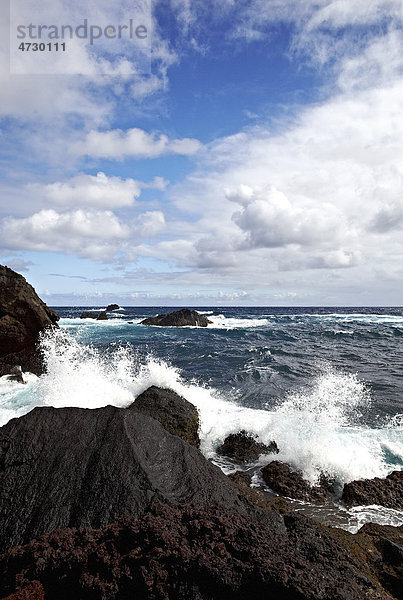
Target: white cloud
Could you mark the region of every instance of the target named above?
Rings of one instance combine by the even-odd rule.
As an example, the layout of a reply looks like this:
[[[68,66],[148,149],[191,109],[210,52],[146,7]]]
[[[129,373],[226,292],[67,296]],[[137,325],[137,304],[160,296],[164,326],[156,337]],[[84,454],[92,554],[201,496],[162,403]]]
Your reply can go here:
[[[113,212],[90,209],[86,210],[78,209],[60,213],[52,209],[46,209],[22,219],[10,217],[3,219],[0,228],[1,246],[7,249],[13,249],[37,251],[60,252],[101,261],[112,261],[117,254],[125,253],[133,260],[133,247],[142,236],[151,237],[165,228],[165,222],[163,214],[159,211],[149,211],[128,222],[122,222]]]
[[[242,205],[242,211],[234,213],[232,220],[247,234],[243,244],[243,248],[273,248],[296,244],[303,246],[315,246],[326,243],[331,239],[334,244],[339,239],[344,228],[343,237],[347,235],[347,224],[337,209],[329,203],[320,203],[305,202],[298,205],[292,204],[284,194],[271,185],[261,190],[255,190],[244,186],[236,192],[226,194],[229,199]]]
[[[131,179],[124,180],[118,177],[107,177],[104,172],[100,172],[95,176],[81,173],[73,178],[63,182],[57,182],[45,185],[35,184],[31,184],[27,186],[28,191],[43,197],[54,206],[79,207],[115,208],[133,205],[134,199],[140,196],[141,190],[141,183]],[[158,181],[156,185],[162,185]]]
[[[133,223],[133,230],[140,236],[144,238],[148,238],[153,237],[165,229],[166,225],[164,214],[160,211],[148,211],[143,213],[136,218]]]
[[[120,222],[111,211],[93,211],[77,210],[65,213],[59,213],[49,208],[24,219],[16,219],[11,217],[4,219],[1,232],[3,245],[8,248],[15,248],[40,251],[71,252],[96,259],[110,256],[110,243],[129,238],[130,231],[128,227]]]
[[[369,230],[379,233],[385,234],[393,230],[397,230],[403,227],[403,202],[396,202],[390,203],[388,202],[378,210],[369,224]]]
[[[192,214],[196,239],[186,255],[189,266],[216,266],[217,271],[239,282],[267,281],[269,273],[282,273],[281,280],[285,282],[289,273],[310,270],[310,281],[318,281],[313,272],[340,270],[344,281],[353,289],[357,287],[357,264],[371,286],[373,266],[393,272],[395,259],[403,257],[401,199],[403,195],[403,80],[401,76],[402,58],[398,51],[399,33],[391,31],[368,43],[355,57],[348,56],[340,62],[337,77],[339,89],[333,97],[305,109],[297,116],[284,123],[282,132],[274,134],[263,124],[215,141],[203,156],[204,165],[174,189],[172,198],[178,209]],[[234,212],[234,201],[241,206]]]
[[[10,257],[10,254],[6,255],[2,253],[1,258],[1,263],[16,271],[20,273],[23,272],[28,272],[31,266],[34,266],[34,262],[20,258],[14,257]]]
[[[165,134],[148,133],[140,128],[133,128],[126,131],[119,130],[101,131],[92,131],[87,134],[85,141],[76,143],[72,148],[73,153],[79,155],[86,155],[97,158],[122,159],[126,157],[141,158],[156,158],[162,155],[172,153],[172,154],[193,155],[202,147],[198,140],[187,138],[170,140]]]

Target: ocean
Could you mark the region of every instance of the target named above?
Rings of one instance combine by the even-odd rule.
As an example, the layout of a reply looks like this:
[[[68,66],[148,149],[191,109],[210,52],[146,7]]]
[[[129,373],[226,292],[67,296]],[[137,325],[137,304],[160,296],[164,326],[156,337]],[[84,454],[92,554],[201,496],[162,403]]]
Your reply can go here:
[[[108,405],[127,406],[150,385],[172,388],[198,407],[201,421],[201,452],[228,473],[242,467],[253,476],[253,485],[273,496],[260,477],[260,467],[273,459],[281,460],[302,471],[304,477],[314,484],[322,472],[335,479],[340,494],[345,482],[363,478],[382,477],[403,466],[403,308],[350,308],[273,308],[195,307],[213,322],[208,328],[162,328],[139,325],[142,318],[177,309],[173,307],[126,307],[110,313],[108,322],[78,318],[85,309],[99,312],[103,308],[75,307],[54,307],[60,316],[60,330],[43,336],[41,347],[47,366],[47,373],[39,378],[29,373],[25,386],[0,377],[0,426],[38,406],[75,406],[93,408]],[[336,500],[320,507],[297,501],[292,502],[296,509],[325,523],[355,531],[367,521],[403,526],[403,512],[375,506],[346,509]],[[257,463],[241,467],[216,454],[215,450],[228,434],[245,428],[266,443],[275,440],[280,450],[279,455],[262,457]]]

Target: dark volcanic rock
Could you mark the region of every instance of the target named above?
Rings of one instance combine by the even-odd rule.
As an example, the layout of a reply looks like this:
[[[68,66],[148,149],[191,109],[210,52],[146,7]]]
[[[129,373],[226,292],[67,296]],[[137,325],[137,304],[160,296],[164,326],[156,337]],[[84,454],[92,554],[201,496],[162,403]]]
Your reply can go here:
[[[200,440],[198,435],[199,421],[199,417],[198,412],[195,406],[179,395],[172,390],[159,388],[155,386],[151,386],[146,391],[139,395],[129,409],[145,414],[159,421],[168,432],[181,438],[188,443],[199,448]]]
[[[18,581],[20,586],[36,580],[44,586],[46,600],[98,599],[111,600],[242,600],[246,598],[289,600],[391,600],[390,596],[382,589],[363,559],[352,552],[354,536],[346,534],[341,541],[327,528],[296,514],[282,517],[272,513],[259,513],[259,517],[222,512],[215,509],[201,510],[173,507],[155,502],[149,511],[140,518],[124,517],[102,530],[61,530],[44,536],[26,546],[14,548],[9,554],[0,557],[0,595],[13,592]]]
[[[167,432],[160,423],[150,417],[135,411],[108,406],[96,410],[73,408],[36,408],[25,416],[12,420],[0,429],[1,452],[0,471],[0,551],[28,541],[38,535],[63,527],[103,527],[125,514],[141,515],[154,497],[175,504],[189,504],[198,508],[211,504],[242,512],[246,505],[221,470],[207,461],[197,449]]]
[[[378,478],[353,481],[344,485],[342,499],[348,507],[362,505],[370,505],[375,504],[398,510],[403,510],[403,471],[394,471],[384,479]]]
[[[283,498],[279,497],[268,498],[259,490],[251,486],[252,479],[245,471],[236,471],[236,472],[229,474],[228,477],[241,494],[243,494],[250,504],[259,509],[267,511],[274,511],[281,514],[289,514],[295,511],[288,502]]]
[[[120,306],[117,304],[109,304],[106,309],[106,311],[112,311],[120,309]]]
[[[374,568],[378,578],[384,587],[390,591],[394,597],[401,599],[403,596],[403,527],[382,526],[374,523],[366,523],[355,536],[357,543],[364,547],[369,551],[373,558]]]
[[[108,317],[105,311],[98,313],[94,312],[84,311],[80,316],[81,319],[85,319],[104,320],[108,320]]]
[[[256,441],[256,438],[252,435],[244,430],[242,430],[235,434],[231,434],[226,437],[222,445],[219,446],[216,450],[218,454],[230,457],[239,463],[257,460],[261,454],[274,453],[278,453],[279,451],[277,445],[274,441],[267,445]]]
[[[23,276],[4,266],[0,266],[0,376],[9,373],[14,366],[19,365],[23,370],[39,374],[43,372],[43,365],[41,357],[36,347],[39,333],[49,327],[54,326],[59,316],[44,303],[37,295],[33,287],[29,285]]]
[[[8,596],[3,600],[45,600],[45,591],[41,583],[37,581],[34,581],[19,589],[14,593]]]
[[[188,309],[183,309],[167,314],[162,314],[155,317],[144,319],[140,324],[148,325],[167,326],[179,327],[180,326],[191,326],[206,327],[211,321],[204,316],[198,313],[197,311]]]
[[[15,365],[17,366],[12,367],[9,372],[8,380],[13,381],[15,381],[19,383],[25,383],[25,381],[23,377],[22,370],[20,365]]]
[[[261,471],[264,480],[271,489],[277,493],[283,496],[315,503],[323,503],[328,497],[332,490],[331,484],[324,477],[320,486],[312,486],[306,481],[302,477],[298,472],[292,470],[288,464],[278,461],[273,461],[264,467]]]

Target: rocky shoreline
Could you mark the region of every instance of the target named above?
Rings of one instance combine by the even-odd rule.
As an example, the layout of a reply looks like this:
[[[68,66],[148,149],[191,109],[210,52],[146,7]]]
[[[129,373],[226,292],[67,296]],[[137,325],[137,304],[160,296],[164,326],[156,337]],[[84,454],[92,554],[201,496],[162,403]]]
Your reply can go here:
[[[246,598],[292,600],[400,600],[403,596],[403,528],[367,524],[355,534],[323,525],[296,512],[283,496],[321,503],[334,494],[333,482],[325,477],[314,488],[288,465],[276,460],[277,443],[265,445],[244,430],[230,435],[221,443],[220,454],[246,466],[258,458],[267,463],[261,471],[266,484],[279,496],[270,498],[251,486],[250,476],[242,470],[227,476],[200,453],[198,412],[194,405],[171,390],[152,386],[139,395],[127,409],[108,406],[96,409],[40,407],[0,427],[0,597],[12,600],[82,600],[125,600],[129,598],[144,600],[240,600]],[[0,320],[2,339],[12,340],[17,321],[28,329],[30,321],[35,323],[28,345],[17,352],[18,356],[36,355],[36,338],[44,328],[55,325],[58,316],[45,306],[24,279],[2,266],[8,291],[1,290]],[[376,503],[401,510],[403,479],[400,470],[384,478],[346,484],[342,496],[347,505]],[[25,371],[31,362],[12,363],[10,357],[24,338],[16,338],[16,346],[0,356],[9,372],[20,364]],[[27,302],[21,310],[11,296],[17,291]]]
[[[28,371],[40,375],[44,369],[41,356],[37,348],[38,338],[41,332],[50,327],[56,327],[59,316],[40,299],[31,285],[27,283],[24,277],[5,266],[0,265],[0,376],[14,373],[13,369],[17,366],[21,367],[23,371]]]
[[[240,472],[227,477],[198,451],[198,414],[193,405],[170,390],[152,387],[139,396],[128,408],[105,407],[100,409],[38,408],[0,428],[1,451],[0,462],[0,537],[2,554],[0,558],[0,594],[4,597],[25,589],[25,598],[90,598],[199,599],[244,598],[252,594],[255,598],[318,599],[400,598],[403,569],[403,527],[365,526],[355,535],[322,525],[299,514],[281,497],[270,499],[251,487],[247,474]],[[273,460],[268,466],[282,464]]]

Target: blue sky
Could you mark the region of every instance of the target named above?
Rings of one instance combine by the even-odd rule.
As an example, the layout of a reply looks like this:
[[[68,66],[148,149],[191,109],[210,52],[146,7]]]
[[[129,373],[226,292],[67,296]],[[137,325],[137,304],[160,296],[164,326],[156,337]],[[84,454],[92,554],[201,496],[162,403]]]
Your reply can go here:
[[[219,0],[154,0],[152,4],[151,73],[136,73],[135,51],[128,45],[107,53],[104,47],[74,49],[66,58],[71,74],[10,75],[8,46],[0,49],[0,261],[23,273],[50,305],[103,305],[111,300],[127,305],[402,305],[403,154],[402,7],[398,0]],[[131,13],[132,2],[119,0],[111,6],[102,0],[80,9],[77,0],[52,1],[52,18],[66,19],[72,13],[118,20]],[[9,21],[6,3],[2,3],[1,43],[8,39]]]

